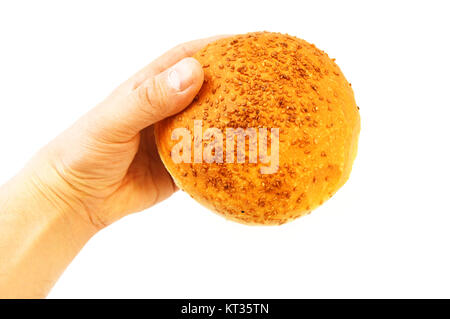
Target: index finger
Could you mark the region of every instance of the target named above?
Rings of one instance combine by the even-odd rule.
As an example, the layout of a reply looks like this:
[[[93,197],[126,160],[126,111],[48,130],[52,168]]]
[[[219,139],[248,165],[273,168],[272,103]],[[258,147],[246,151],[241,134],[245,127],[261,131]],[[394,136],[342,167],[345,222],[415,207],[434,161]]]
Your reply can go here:
[[[230,35],[219,35],[211,37],[195,40],[181,44],[173,48],[162,55],[149,64],[139,71],[128,80],[132,83],[133,88],[137,87],[143,82],[150,77],[160,73],[173,65],[184,58],[190,57],[209,43],[213,42],[219,39],[232,36]]]

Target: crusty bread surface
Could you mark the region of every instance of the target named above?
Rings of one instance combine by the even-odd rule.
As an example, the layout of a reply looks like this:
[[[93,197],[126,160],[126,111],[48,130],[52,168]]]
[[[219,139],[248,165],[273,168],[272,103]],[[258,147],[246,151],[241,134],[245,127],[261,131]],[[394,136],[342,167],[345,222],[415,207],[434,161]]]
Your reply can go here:
[[[160,157],[176,184],[203,205],[231,220],[247,224],[281,224],[306,214],[329,199],[348,179],[356,153],[360,126],[360,117],[352,89],[340,69],[328,55],[311,44],[293,36],[267,32],[256,32],[222,39],[210,44],[193,56],[203,65],[205,81],[194,101],[182,112],[155,124],[155,135]],[[267,128],[269,155],[271,150],[270,128],[279,128],[279,165],[275,173],[263,174],[260,169],[270,164],[259,161],[251,163],[247,154],[244,163],[229,163],[225,162],[226,128]],[[203,133],[209,128],[216,128],[223,132],[223,163],[193,163],[175,163],[171,155],[172,148],[180,141],[172,138],[172,132],[178,128],[185,128],[194,133],[194,120],[201,120]],[[192,159],[195,142],[192,134]],[[210,141],[200,141],[204,148]],[[249,139],[246,139],[246,150],[249,151]]]

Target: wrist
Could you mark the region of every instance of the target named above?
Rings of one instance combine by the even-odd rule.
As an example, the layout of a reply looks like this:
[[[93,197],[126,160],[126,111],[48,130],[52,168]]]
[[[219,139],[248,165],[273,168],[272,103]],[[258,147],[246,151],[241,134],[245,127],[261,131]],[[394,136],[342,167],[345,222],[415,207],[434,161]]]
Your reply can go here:
[[[26,166],[18,177],[21,181],[20,185],[25,185],[29,194],[37,204],[47,209],[50,215],[57,214],[63,218],[75,224],[79,224],[83,226],[83,232],[92,233],[98,232],[101,228],[91,220],[91,213],[86,202],[88,194],[83,192],[77,187],[70,183],[67,176],[62,172],[59,158],[56,153],[49,144],[37,154]]]
[[[70,205],[62,200],[55,199],[53,194],[45,194],[45,188],[36,180],[36,176],[32,176],[25,170],[15,177],[0,189],[0,205],[2,212],[0,219],[2,227],[0,236],[0,297],[27,298],[36,298],[45,297],[57,279],[87,241],[96,233],[97,229],[75,213]],[[1,256],[8,256],[4,261]]]
[[[60,234],[65,237],[67,241],[75,245],[83,244],[98,232],[98,228],[84,218],[80,210],[84,209],[72,203],[61,194],[57,194],[57,191],[48,179],[44,181],[38,176],[31,175],[25,170],[12,179],[0,189],[0,205],[3,211],[13,214],[19,218],[42,228],[47,228],[54,225],[59,227],[65,231]]]

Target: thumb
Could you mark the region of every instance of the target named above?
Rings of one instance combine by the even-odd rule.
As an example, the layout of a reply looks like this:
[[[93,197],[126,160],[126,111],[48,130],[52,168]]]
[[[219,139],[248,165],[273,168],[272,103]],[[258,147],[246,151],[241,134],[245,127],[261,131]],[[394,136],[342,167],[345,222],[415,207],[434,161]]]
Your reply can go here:
[[[189,105],[202,86],[204,75],[202,67],[198,61],[193,58],[185,58],[180,61],[168,69],[146,80],[133,90],[125,95],[113,96],[100,105],[99,109],[95,110],[94,123],[97,127],[96,134],[102,134],[102,140],[109,140],[112,142],[121,142],[129,140],[138,134],[141,130],[167,117],[177,113]]]

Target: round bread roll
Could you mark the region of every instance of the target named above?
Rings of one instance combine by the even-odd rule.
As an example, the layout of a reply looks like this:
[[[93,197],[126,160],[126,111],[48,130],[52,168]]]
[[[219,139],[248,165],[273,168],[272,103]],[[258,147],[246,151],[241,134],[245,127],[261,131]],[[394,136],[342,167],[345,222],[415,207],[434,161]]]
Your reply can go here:
[[[156,142],[161,159],[177,185],[200,203],[231,220],[247,224],[281,224],[307,214],[330,198],[348,179],[357,149],[357,142],[360,129],[360,117],[351,86],[333,59],[310,43],[292,36],[266,32],[256,32],[222,39],[210,44],[193,56],[203,65],[205,78],[203,86],[194,100],[184,111],[158,123],[155,128]]]

